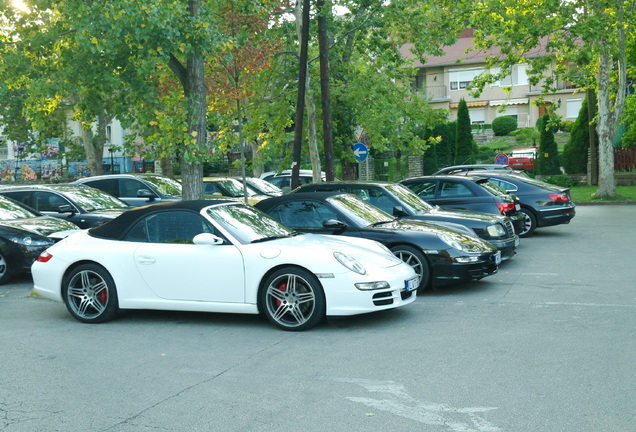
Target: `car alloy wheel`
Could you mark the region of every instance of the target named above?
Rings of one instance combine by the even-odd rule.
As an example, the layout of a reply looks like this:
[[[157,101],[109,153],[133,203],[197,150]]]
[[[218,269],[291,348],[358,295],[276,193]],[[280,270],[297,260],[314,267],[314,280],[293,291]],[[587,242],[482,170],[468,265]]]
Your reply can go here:
[[[118,312],[118,301],[114,282],[107,270],[96,264],[84,264],[75,268],[63,281],[63,299],[69,311],[77,320],[87,323],[98,323],[111,319]]]
[[[4,255],[0,252],[0,284],[3,284],[7,282],[12,276],[12,272],[11,272],[6,259]]]
[[[520,212],[523,217],[523,226],[521,232],[518,233],[519,237],[527,237],[531,235],[535,230],[537,226],[536,216],[529,210],[521,208]]]
[[[404,262],[410,265],[418,275],[420,279],[420,283],[418,290],[424,290],[429,287],[430,279],[430,269],[427,260],[422,252],[413,247],[404,245],[400,245],[398,246],[394,246],[391,250],[395,256],[399,258]]]
[[[324,293],[320,284],[316,277],[303,269],[289,267],[281,269],[272,274],[266,281],[261,291],[261,308],[269,320],[277,326],[285,330],[298,331],[309,329],[319,323],[325,317],[325,302]]]

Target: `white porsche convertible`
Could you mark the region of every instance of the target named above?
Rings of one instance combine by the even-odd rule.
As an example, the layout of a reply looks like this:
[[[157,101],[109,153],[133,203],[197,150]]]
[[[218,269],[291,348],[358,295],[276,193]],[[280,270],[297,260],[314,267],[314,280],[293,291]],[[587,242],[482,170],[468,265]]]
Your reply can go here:
[[[263,314],[274,324],[285,330],[304,330],[315,326],[326,316],[345,316],[399,307],[414,301],[419,282],[414,270],[376,241],[295,233],[253,207],[227,200],[166,202],[132,209],[104,225],[70,235],[41,254],[32,267],[35,291],[41,296],[65,303],[70,313],[79,321],[91,323],[103,322],[114,317],[120,309],[144,309]]]

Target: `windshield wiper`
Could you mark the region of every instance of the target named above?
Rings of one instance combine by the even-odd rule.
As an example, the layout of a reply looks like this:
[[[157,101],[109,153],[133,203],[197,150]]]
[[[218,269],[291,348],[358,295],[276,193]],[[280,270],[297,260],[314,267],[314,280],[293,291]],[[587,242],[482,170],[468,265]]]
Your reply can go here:
[[[294,231],[286,235],[281,235],[265,237],[257,239],[251,241],[251,243],[257,243],[262,242],[279,239],[287,238],[299,235],[304,233],[298,231]]]
[[[398,218],[397,218],[390,220],[386,220],[378,222],[373,223],[367,226],[370,227],[375,227],[383,225],[398,220]]]

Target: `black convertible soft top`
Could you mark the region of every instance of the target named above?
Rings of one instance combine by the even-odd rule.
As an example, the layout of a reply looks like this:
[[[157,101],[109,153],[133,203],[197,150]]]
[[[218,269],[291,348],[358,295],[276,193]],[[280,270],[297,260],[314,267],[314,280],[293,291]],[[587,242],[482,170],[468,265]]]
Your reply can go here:
[[[100,238],[116,240],[120,239],[136,221],[152,213],[167,211],[183,210],[196,212],[199,213],[202,209],[211,205],[220,204],[231,203],[235,204],[240,203],[235,200],[216,199],[212,200],[196,200],[167,202],[148,205],[134,208],[123,213],[119,216],[104,224],[90,229],[89,235]]]

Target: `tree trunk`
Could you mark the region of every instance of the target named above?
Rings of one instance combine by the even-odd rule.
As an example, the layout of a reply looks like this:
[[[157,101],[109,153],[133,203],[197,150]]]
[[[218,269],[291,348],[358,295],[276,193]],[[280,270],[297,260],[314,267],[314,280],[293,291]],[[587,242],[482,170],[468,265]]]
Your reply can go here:
[[[309,28],[309,18],[310,0],[304,0],[297,3],[302,5],[301,16],[302,14],[300,37],[300,42],[299,73],[297,99],[295,122],[293,151],[292,164],[292,172],[291,187],[293,189],[299,186],[299,173],[301,160],[302,140],[302,132],[304,117],[305,99],[307,76],[307,64],[308,50]],[[298,9],[296,9],[296,21],[298,26]]]
[[[82,122],[81,130],[82,134],[82,143],[85,151],[86,157],[88,164],[90,175],[99,175],[103,174],[102,160],[101,155],[96,151],[98,150],[94,144],[94,136],[91,125],[85,128],[85,124]],[[97,157],[98,153],[100,156],[99,158]]]
[[[597,75],[598,95],[598,110],[599,116],[597,129],[599,141],[598,146],[598,161],[599,165],[597,197],[610,198],[616,196],[616,190],[614,172],[614,161],[613,138],[613,114],[610,107],[610,91],[609,86],[612,67],[611,55],[608,47],[604,47],[599,56],[599,70]]]
[[[331,9],[325,7],[325,0],[317,0],[319,44],[321,96],[322,102],[323,132],[324,153],[325,161],[326,181],[332,181],[335,179],[334,172],[334,155],[333,142],[331,102],[329,80],[330,75],[329,68],[329,50],[327,38],[327,26],[326,13],[331,14]]]
[[[185,70],[175,57],[171,57],[170,66],[180,79],[184,89],[185,101],[187,110],[188,142],[184,143],[184,151],[181,161],[182,185],[182,200],[204,199],[203,178],[203,165],[199,158],[205,147],[207,137],[206,116],[207,109],[206,90],[204,78],[204,60],[201,53],[193,52],[188,58]],[[199,14],[200,0],[189,0],[188,4],[190,16],[195,17]]]

